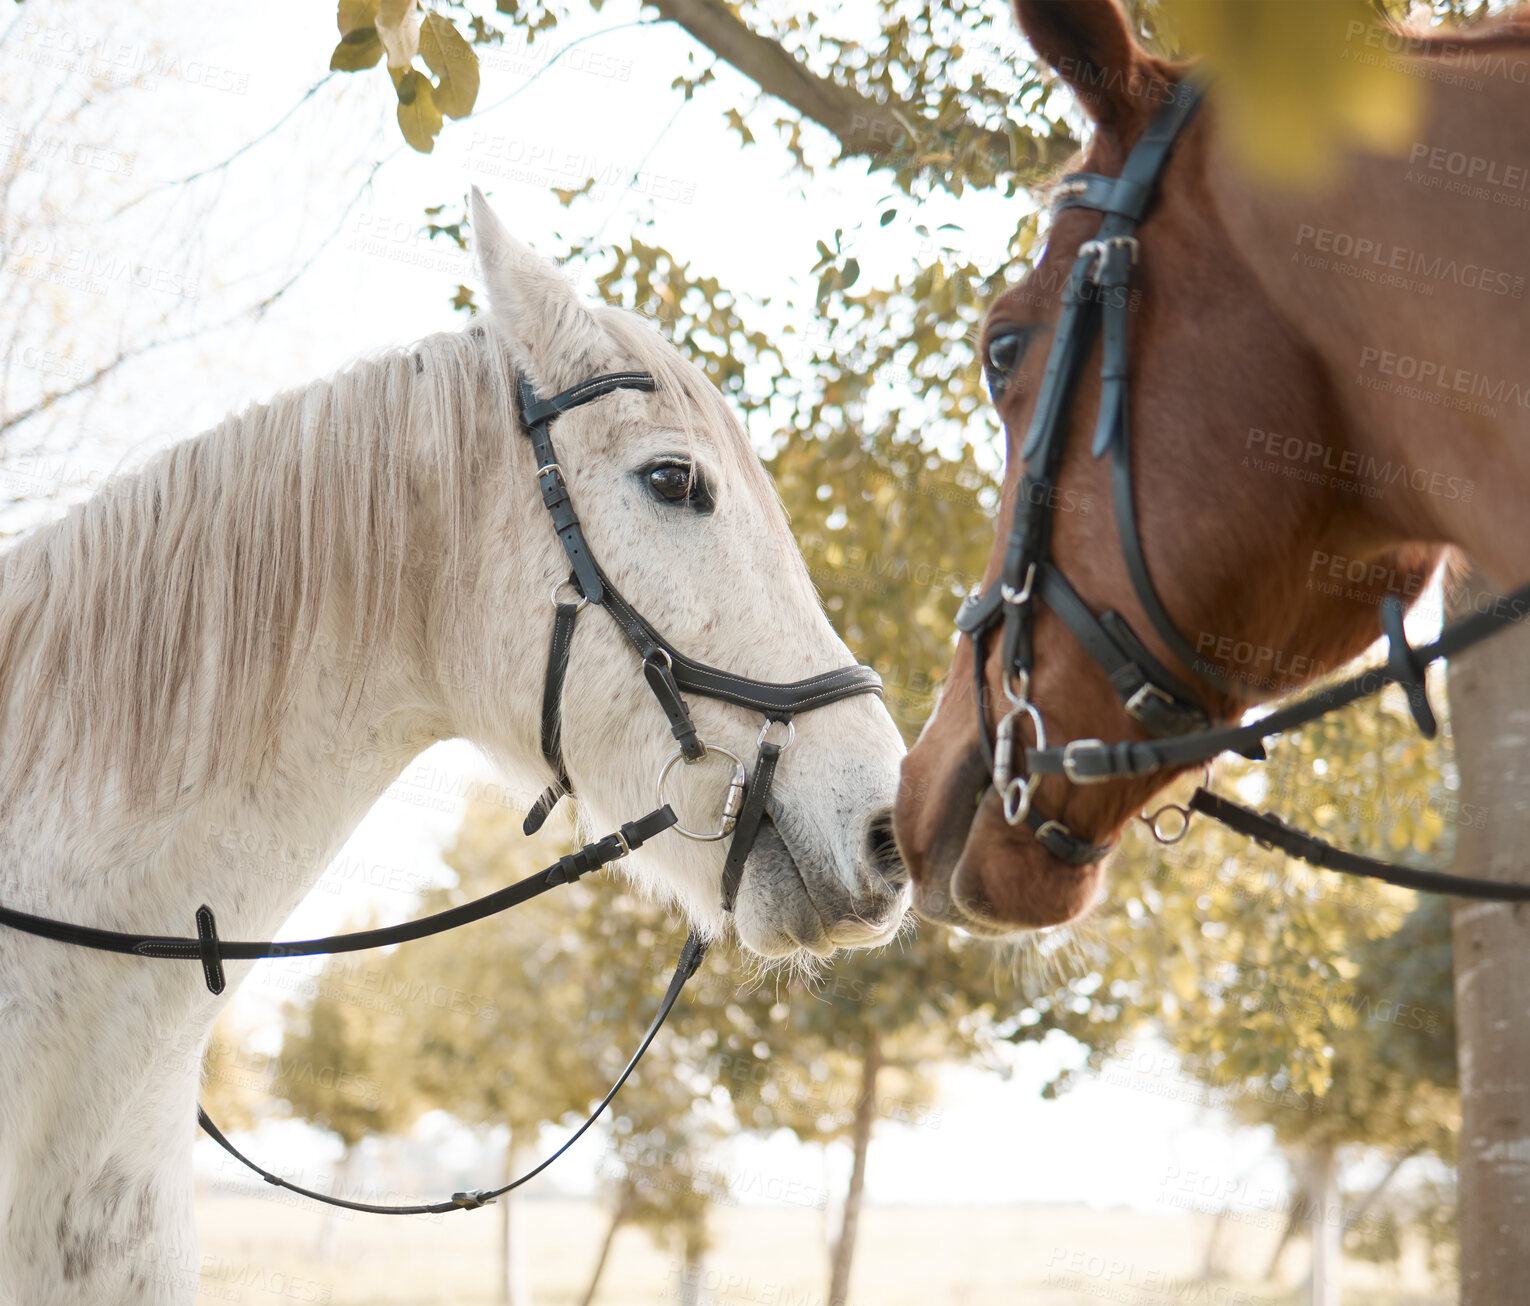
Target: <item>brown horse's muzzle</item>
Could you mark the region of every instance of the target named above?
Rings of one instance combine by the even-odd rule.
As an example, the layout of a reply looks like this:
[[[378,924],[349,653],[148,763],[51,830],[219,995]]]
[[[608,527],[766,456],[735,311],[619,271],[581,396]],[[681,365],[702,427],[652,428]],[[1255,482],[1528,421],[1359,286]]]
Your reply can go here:
[[[936,717],[904,760],[894,822],[896,838],[912,876],[915,910],[927,919],[992,937],[1063,923],[1084,913],[1097,899],[1102,881],[1101,865],[1070,866],[1048,853],[1025,826],[1008,825],[978,740],[970,680],[957,676],[950,685]]]

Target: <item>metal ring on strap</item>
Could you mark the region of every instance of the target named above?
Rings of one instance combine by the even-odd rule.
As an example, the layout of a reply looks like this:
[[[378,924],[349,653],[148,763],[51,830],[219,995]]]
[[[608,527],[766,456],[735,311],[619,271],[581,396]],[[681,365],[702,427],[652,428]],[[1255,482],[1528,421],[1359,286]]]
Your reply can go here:
[[[767,735],[773,725],[784,725],[786,729],[786,736],[783,742],[779,743],[778,747],[781,752],[785,751],[793,744],[795,737],[795,724],[792,720],[780,721],[773,719],[767,719],[759,731],[756,741],[757,749],[765,743]]]
[[[718,841],[732,832],[743,804],[747,774],[744,762],[733,752],[720,746],[703,744],[704,751],[698,762],[715,752],[733,761],[734,769],[724,801],[719,829],[712,833],[695,832],[678,823],[673,828],[675,832],[695,841],[706,842]],[[677,748],[662,767],[657,780],[656,792],[662,796],[668,775],[678,761],[685,760],[683,750]],[[661,796],[660,805],[664,805]]]
[[[563,578],[553,584],[551,591],[551,600],[554,606],[563,606],[559,594],[565,585],[574,590],[577,600],[575,605],[576,611],[582,611],[590,602],[589,598],[578,591],[569,578]]]

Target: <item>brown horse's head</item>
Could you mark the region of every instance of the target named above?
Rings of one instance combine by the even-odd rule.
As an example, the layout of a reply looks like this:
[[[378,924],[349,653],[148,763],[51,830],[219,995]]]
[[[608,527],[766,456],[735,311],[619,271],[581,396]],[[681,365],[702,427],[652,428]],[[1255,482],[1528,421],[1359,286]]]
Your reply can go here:
[[[1100,389],[1100,342],[1092,345],[1066,419],[1066,441],[1053,498],[1051,557],[1095,615],[1114,609],[1163,666],[1198,691],[1201,705],[1214,722],[1232,721],[1247,704],[1286,691],[1358,654],[1378,634],[1377,606],[1388,593],[1416,596],[1438,556],[1373,519],[1364,497],[1335,478],[1298,478],[1270,469],[1269,432],[1343,452],[1351,445],[1318,358],[1264,295],[1220,223],[1207,180],[1216,110],[1214,94],[1178,139],[1145,218],[1128,303],[1129,417],[1138,524],[1146,566],[1175,626],[1224,687],[1208,689],[1159,636],[1136,598],[1117,537],[1109,461],[1090,452]],[[1101,865],[1070,866],[1047,852],[1024,824],[1007,824],[980,740],[974,647],[963,635],[935,715],[905,761],[895,829],[916,883],[916,904],[925,916],[991,934],[1064,922],[1084,912],[1101,894]],[[1180,71],[1140,49],[1112,0],[1015,0],[1019,21],[1032,46],[1075,91],[1095,124],[1080,170],[1115,177],[1154,111],[1175,93]],[[1008,436],[1008,466],[999,530],[984,585],[999,574],[1024,465],[1021,456],[1069,270],[1102,221],[1097,212],[1068,208],[1057,213],[1044,257],[1029,276],[998,298],[988,313],[980,349]],[[1049,741],[1146,739],[1103,672],[1051,609],[1036,608],[1031,700],[1040,711]],[[1105,845],[1173,774],[1084,786],[1049,775],[1034,793],[1035,807],[1089,841]],[[990,740],[1005,701],[998,638],[989,638],[982,665]]]

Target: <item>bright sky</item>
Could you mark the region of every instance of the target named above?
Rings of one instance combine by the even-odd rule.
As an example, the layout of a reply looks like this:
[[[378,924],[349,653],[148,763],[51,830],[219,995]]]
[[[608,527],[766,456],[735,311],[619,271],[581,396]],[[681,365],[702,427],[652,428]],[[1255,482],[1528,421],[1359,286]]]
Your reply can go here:
[[[215,324],[282,280],[338,230],[302,278],[266,316],[125,367],[93,408],[71,408],[63,435],[86,438],[58,493],[77,496],[91,475],[210,425],[229,410],[345,364],[363,352],[462,324],[447,303],[458,282],[475,280],[466,255],[418,235],[425,204],[458,202],[473,181],[485,188],[509,227],[534,247],[556,251],[562,238],[616,237],[651,216],[657,239],[755,301],[749,313],[765,327],[811,330],[811,290],[803,280],[816,240],[841,227],[870,277],[929,258],[912,223],[961,225],[947,237],[989,266],[1017,219],[1016,204],[976,195],[941,199],[880,228],[884,184],[849,167],[803,185],[774,141],[771,103],[749,120],[760,145],[744,148],[723,128],[722,109],[748,99],[747,83],[719,64],[716,82],[685,105],[669,83],[702,54],[674,29],[634,27],[636,0],[616,0],[527,51],[486,53],[479,110],[467,122],[447,125],[431,157],[402,148],[392,121],[393,94],[381,71],[336,80],[232,166],[194,184],[157,191],[117,220],[106,217],[153,186],[213,166],[278,119],[321,76],[335,35],[332,6],[315,0],[271,0],[266,5],[166,7],[159,22],[152,6],[123,10],[111,38],[117,55],[150,32],[185,60],[182,72],[118,94],[110,144],[133,157],[130,177],[76,168],[79,240],[196,279],[176,322]],[[1166,1185],[1200,1170],[1278,1186],[1281,1171],[1262,1133],[1231,1129],[1213,1112],[1165,1095],[1161,1071],[1089,1084],[1055,1103],[1040,1099],[1039,1086],[1074,1053],[1051,1044],[1020,1051],[1008,1078],[968,1071],[945,1075],[938,1125],[879,1126],[868,1181],[871,1200],[894,1202],[1083,1201],[1163,1210]],[[414,886],[433,878],[462,811],[461,782],[484,771],[474,749],[450,743],[424,756],[355,832],[333,871],[286,925],[288,937],[329,931],[374,908],[385,921],[412,914],[409,893],[363,890],[357,866],[408,867]],[[30,62],[33,76],[58,78],[88,33],[70,20],[84,9],[63,3],[17,10],[12,22],[35,25],[9,38],[3,54]],[[164,291],[123,284],[74,304],[70,331],[83,343],[166,307]],[[776,1140],[740,1142],[732,1161],[823,1187],[826,1163],[819,1151]],[[264,964],[235,1000],[237,1014],[267,1046],[293,970]],[[314,1162],[328,1144],[303,1127],[266,1128],[254,1145],[267,1163]],[[563,1191],[588,1186],[601,1148],[593,1139],[554,1173]],[[563,209],[548,186],[572,187],[597,176],[594,198]],[[1020,48],[996,2],[998,56],[1003,61]],[[6,239],[27,228],[26,195],[17,192]],[[600,31],[554,66],[546,56],[576,36]],[[826,1160],[837,1191],[849,1162],[837,1147]],[[382,158],[369,193],[356,201],[363,177]]]

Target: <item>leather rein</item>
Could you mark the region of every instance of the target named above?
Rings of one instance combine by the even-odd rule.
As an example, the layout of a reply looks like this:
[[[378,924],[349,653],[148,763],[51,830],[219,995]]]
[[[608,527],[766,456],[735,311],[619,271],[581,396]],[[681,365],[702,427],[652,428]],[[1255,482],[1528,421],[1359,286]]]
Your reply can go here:
[[[793,716],[856,695],[882,692],[881,678],[870,666],[845,666],[788,684],[757,680],[707,666],[680,653],[626,601],[593,559],[550,437],[557,416],[619,390],[656,392],[659,384],[648,372],[619,372],[593,378],[543,400],[524,377],[519,381],[519,418],[533,451],[540,494],[573,571],[552,590],[555,615],[542,704],[541,751],[556,779],[523,822],[526,835],[537,831],[561,796],[573,793],[561,747],[561,703],[577,614],[591,604],[610,614],[636,653],[646,681],[669,724],[677,747],[657,774],[655,809],[534,874],[470,902],[400,925],[297,941],[232,941],[219,938],[212,908],[204,904],[195,913],[196,937],[132,934],[59,921],[0,906],[0,925],[70,945],[135,956],[200,962],[208,990],[216,995],[225,989],[224,961],[336,954],[388,946],[441,933],[490,917],[620,859],[667,829],[699,842],[732,837],[722,878],[722,907],[731,913],[763,820],[780,756],[794,740]],[[532,1169],[502,1186],[455,1193],[449,1200],[417,1205],[380,1205],[353,1201],[304,1188],[265,1169],[235,1148],[200,1106],[197,1122],[213,1141],[267,1183],[332,1206],[375,1214],[416,1215],[482,1207],[527,1182],[556,1161],[595,1123],[638,1065],[705,956],[709,944],[692,930],[681,952],[665,994],[639,1045],[603,1099],[567,1141]],[[715,830],[685,829],[664,797],[665,784],[676,764],[697,764],[714,753],[732,762],[731,780]],[[734,752],[701,740],[681,690],[754,710],[763,716],[752,772]],[[565,585],[573,592],[571,602],[559,600]]]
[[[1312,721],[1395,683],[1403,688],[1415,723],[1427,739],[1438,727],[1426,694],[1425,673],[1431,663],[1469,648],[1530,614],[1530,583],[1497,598],[1490,608],[1450,623],[1433,643],[1415,648],[1406,641],[1401,602],[1389,596],[1379,608],[1388,661],[1241,725],[1215,726],[1198,692],[1163,666],[1118,612],[1093,613],[1051,555],[1052,516],[1074,388],[1097,335],[1101,341],[1101,396],[1091,453],[1111,460],[1112,502],[1121,552],[1138,602],[1165,646],[1192,675],[1219,693],[1233,692],[1228,677],[1198,654],[1171,618],[1150,577],[1137,521],[1129,429],[1127,328],[1132,270],[1142,255],[1137,233],[1176,140],[1199,106],[1203,88],[1184,80],[1156,111],[1117,178],[1083,172],[1063,177],[1053,209],[1081,208],[1104,215],[1097,236],[1082,243],[1068,278],[1033,414],[1021,452],[1026,467],[1016,494],[1002,569],[990,587],[964,600],[954,623],[972,642],[980,741],[1008,824],[1026,824],[1045,851],[1072,867],[1100,861],[1113,845],[1089,841],[1039,810],[1032,799],[1043,776],[1058,775],[1079,786],[1204,763],[1227,751],[1263,761],[1265,738]],[[1530,887],[1421,870],[1351,853],[1202,787],[1184,808],[1170,805],[1145,818],[1161,843],[1178,842],[1194,813],[1204,814],[1261,843],[1317,866],[1431,892],[1495,901],[1530,901]],[[1042,714],[1029,695],[1035,656],[1033,632],[1036,606],[1045,603],[1106,674],[1132,720],[1152,738],[1111,743],[1089,738],[1049,746]],[[988,638],[999,632],[1004,692],[1009,704],[990,743],[985,670]],[[1159,817],[1176,811],[1184,822],[1172,838],[1159,830]],[[1002,396],[1005,378],[991,370],[988,383],[995,402]],[[1027,743],[1021,726],[1029,722],[1034,743]]]

